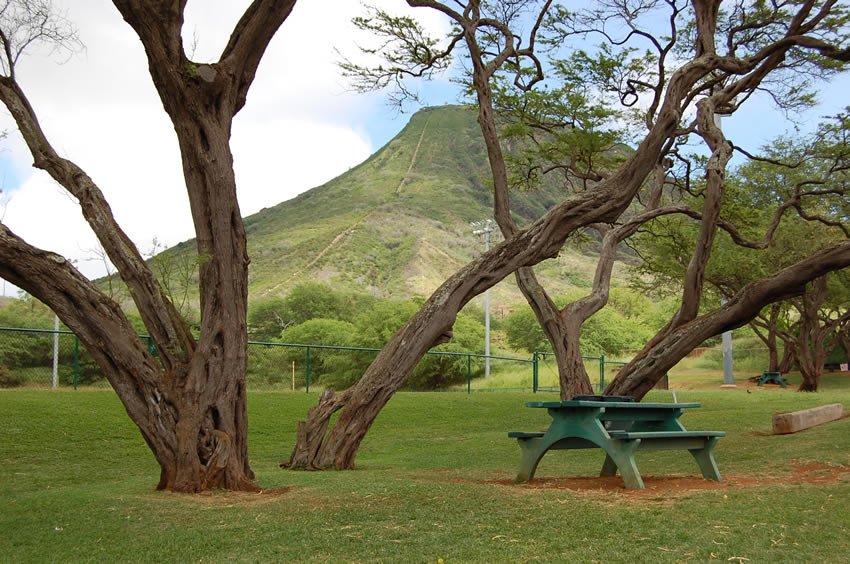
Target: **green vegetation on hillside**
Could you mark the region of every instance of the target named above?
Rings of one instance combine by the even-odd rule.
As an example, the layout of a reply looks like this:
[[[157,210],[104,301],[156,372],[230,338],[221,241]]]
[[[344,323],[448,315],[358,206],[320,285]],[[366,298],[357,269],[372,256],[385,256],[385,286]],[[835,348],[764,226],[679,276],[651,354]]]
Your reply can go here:
[[[468,223],[492,216],[492,199],[486,155],[474,111],[464,106],[425,108],[412,116],[407,126],[390,142],[357,167],[319,187],[245,218],[251,260],[248,297],[251,302],[284,296],[296,285],[309,280],[332,284],[337,290],[400,299],[430,295],[442,282],[483,250],[483,243],[472,233]],[[590,285],[595,267],[593,240],[565,248],[560,257],[541,264],[536,270],[559,292]],[[543,214],[563,198],[563,189],[549,182],[532,191],[518,191],[511,196],[517,222],[522,225]],[[494,302],[510,309],[524,301],[512,280],[506,280],[493,289]],[[191,257],[179,260],[163,258],[192,255],[194,244],[186,241],[158,256],[164,264],[187,264],[196,261]],[[181,269],[169,268],[176,294],[187,279],[175,280]]]

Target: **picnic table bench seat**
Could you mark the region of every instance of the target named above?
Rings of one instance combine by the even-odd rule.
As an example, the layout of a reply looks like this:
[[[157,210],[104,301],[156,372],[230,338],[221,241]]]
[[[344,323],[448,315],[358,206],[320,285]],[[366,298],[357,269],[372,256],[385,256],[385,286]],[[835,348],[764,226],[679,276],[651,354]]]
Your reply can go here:
[[[517,440],[522,452],[522,459],[516,482],[523,482],[532,479],[541,458],[548,450],[600,448],[607,452],[600,476],[613,476],[619,471],[627,488],[641,489],[645,486],[635,463],[635,455],[638,450],[687,449],[698,464],[704,478],[715,480],[721,479],[713,454],[716,443],[726,433],[719,431],[687,431],[678,419],[684,409],[699,407],[700,403],[638,403],[571,400],[563,402],[528,402],[529,407],[546,408],[553,419],[547,431],[527,432],[511,431],[508,436]]]

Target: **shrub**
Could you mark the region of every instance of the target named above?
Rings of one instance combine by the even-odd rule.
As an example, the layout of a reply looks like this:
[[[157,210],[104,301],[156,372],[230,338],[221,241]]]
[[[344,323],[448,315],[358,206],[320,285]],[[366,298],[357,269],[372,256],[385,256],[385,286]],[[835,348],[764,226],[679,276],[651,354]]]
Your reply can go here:
[[[312,319],[284,330],[282,337],[283,342],[295,344],[336,346],[351,346],[351,339],[356,330],[351,323],[332,319]],[[340,380],[338,372],[341,362],[345,363],[344,356],[350,352],[318,349],[311,349],[310,353],[311,379],[313,383],[319,382],[324,385],[336,388],[347,387],[346,379]],[[283,356],[289,362],[294,361],[299,362],[304,360],[305,349],[300,348],[287,348]]]
[[[11,388],[21,386],[24,382],[22,378],[12,373],[7,367],[0,365],[0,388]]]

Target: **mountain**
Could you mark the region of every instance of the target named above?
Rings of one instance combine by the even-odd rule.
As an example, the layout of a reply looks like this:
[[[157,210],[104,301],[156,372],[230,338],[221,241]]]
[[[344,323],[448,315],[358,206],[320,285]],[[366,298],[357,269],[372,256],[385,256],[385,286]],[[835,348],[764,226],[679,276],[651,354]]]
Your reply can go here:
[[[325,282],[336,288],[398,298],[429,295],[441,282],[483,250],[483,241],[472,233],[470,222],[492,217],[492,193],[485,150],[474,111],[461,105],[421,109],[395,138],[360,165],[325,184],[245,218],[251,261],[249,277],[249,299],[254,300],[285,294],[295,284],[308,280]],[[540,273],[557,292],[572,286],[589,286],[596,260],[574,249],[565,249],[562,256],[541,266]],[[551,186],[535,192],[511,194],[517,222],[523,224],[539,216],[562,199],[561,191]],[[495,299],[501,303],[516,303],[523,300],[511,279],[494,288]],[[184,243],[170,252],[186,250],[194,246]]]

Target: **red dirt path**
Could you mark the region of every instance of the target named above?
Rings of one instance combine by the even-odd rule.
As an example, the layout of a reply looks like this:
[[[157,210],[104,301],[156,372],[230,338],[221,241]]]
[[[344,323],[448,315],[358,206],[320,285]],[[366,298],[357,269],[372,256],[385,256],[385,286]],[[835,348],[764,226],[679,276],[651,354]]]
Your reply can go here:
[[[734,487],[772,487],[778,484],[809,484],[826,485],[835,483],[850,474],[850,465],[829,464],[813,461],[794,461],[791,466],[790,472],[777,476],[725,475],[720,483],[695,476],[642,476],[645,484],[645,490],[632,490],[626,489],[620,477],[538,477],[527,483],[516,484],[511,480],[484,480],[477,482],[531,490],[540,489],[557,489],[584,492],[616,492],[637,497],[653,497],[659,494],[684,493],[695,491],[724,490]]]

